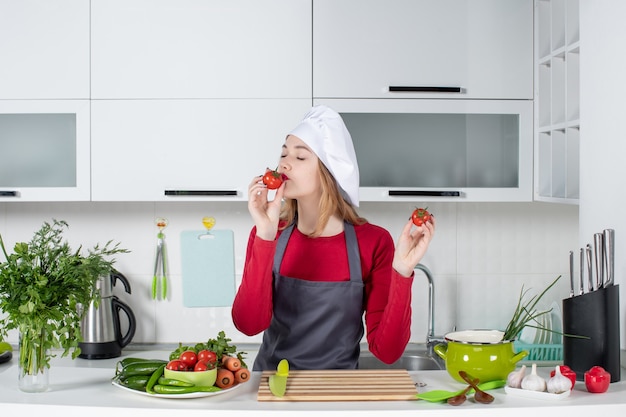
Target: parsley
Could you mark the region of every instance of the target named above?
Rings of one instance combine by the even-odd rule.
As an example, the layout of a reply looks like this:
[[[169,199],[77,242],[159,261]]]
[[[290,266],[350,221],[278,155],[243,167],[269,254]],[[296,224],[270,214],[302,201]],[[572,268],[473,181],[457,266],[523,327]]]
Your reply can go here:
[[[0,264],[0,309],[5,315],[0,321],[0,340],[10,329],[18,329],[21,335],[19,360],[23,374],[36,374],[50,367],[50,349],[63,349],[62,356],[67,356],[72,350],[72,360],[80,354],[79,344],[82,340],[80,322],[87,309],[80,306],[88,306],[92,301],[99,303],[99,293],[95,287],[98,278],[112,273],[114,261],[105,258],[115,254],[129,252],[110,241],[103,246],[97,245],[85,255],[81,254],[81,247],[74,252],[62,236],[63,230],[69,226],[65,221],[53,220],[52,224],[45,222],[29,243],[19,242],[14,245],[14,253],[8,254],[0,233],[0,246],[6,260]]]

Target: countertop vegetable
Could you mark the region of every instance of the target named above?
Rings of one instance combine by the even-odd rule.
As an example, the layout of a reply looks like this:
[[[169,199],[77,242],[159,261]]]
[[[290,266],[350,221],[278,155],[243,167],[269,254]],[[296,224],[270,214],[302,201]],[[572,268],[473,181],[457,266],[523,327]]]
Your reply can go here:
[[[419,410],[428,410],[428,415],[443,416],[525,416],[533,412],[533,417],[548,416],[563,412],[578,413],[581,406],[593,406],[594,413],[611,415],[622,414],[626,411],[626,382],[623,374],[621,382],[610,384],[608,391],[602,394],[592,394],[587,391],[583,381],[578,381],[569,398],[559,401],[531,400],[506,394],[503,388],[489,391],[496,399],[490,404],[478,404],[470,400],[458,407],[424,401],[400,401],[269,403],[257,402],[257,392],[260,381],[260,372],[252,372],[249,382],[230,392],[215,397],[175,400],[152,398],[127,392],[111,385],[111,377],[116,364],[121,358],[102,360],[91,360],[63,358],[53,358],[53,365],[50,371],[50,391],[39,394],[21,393],[17,387],[17,370],[14,363],[0,364],[0,406],[6,415],[17,415],[24,412],[45,413],[47,417],[56,416],[62,417],[85,416],[95,417],[115,415],[119,417],[169,417],[183,412],[186,417],[206,417],[207,412],[215,410],[237,416],[309,416],[320,412],[325,416],[379,417],[383,413],[391,411],[395,417],[415,416]],[[418,371],[409,373],[414,381],[426,384],[420,391],[440,389],[445,390],[462,390],[466,385],[453,381],[446,371]],[[171,350],[138,352],[125,350],[128,356],[167,359]],[[554,366],[538,367],[538,373],[546,379]],[[250,364],[254,361],[254,352],[248,351]]]

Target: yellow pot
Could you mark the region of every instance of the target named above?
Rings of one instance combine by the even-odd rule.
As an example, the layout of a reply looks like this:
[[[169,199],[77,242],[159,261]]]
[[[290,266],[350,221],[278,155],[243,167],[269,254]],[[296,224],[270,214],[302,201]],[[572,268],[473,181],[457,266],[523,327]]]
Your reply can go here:
[[[450,333],[445,335],[446,344],[439,344],[434,347],[434,351],[445,361],[447,371],[456,381],[466,383],[459,375],[459,371],[463,370],[473,377],[485,382],[496,380],[505,380],[510,372],[514,370],[518,362],[529,354],[525,351],[514,353],[513,340],[502,341],[503,332],[494,330],[469,330]]]

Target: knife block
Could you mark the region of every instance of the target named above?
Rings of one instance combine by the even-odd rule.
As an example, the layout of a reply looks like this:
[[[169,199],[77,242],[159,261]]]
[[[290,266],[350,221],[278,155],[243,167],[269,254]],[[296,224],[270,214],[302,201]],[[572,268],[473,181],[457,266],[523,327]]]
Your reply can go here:
[[[564,299],[562,303],[563,317],[563,333],[576,336],[586,336],[586,338],[563,336],[563,345],[564,364],[576,372],[577,380],[584,381],[584,373],[594,366],[599,365],[611,374],[611,382],[616,382],[620,380],[620,359],[619,288],[617,284],[612,286],[569,298]]]

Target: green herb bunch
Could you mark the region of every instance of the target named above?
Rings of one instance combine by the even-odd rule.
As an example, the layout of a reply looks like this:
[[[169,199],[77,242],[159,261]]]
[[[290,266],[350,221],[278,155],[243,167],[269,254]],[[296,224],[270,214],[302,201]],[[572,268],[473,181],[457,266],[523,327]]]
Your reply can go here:
[[[548,290],[554,286],[561,277],[560,274],[553,282],[538,295],[534,295],[530,299],[525,300],[528,290],[524,290],[523,285],[522,287],[516,308],[512,317],[505,330],[502,340],[515,340],[526,326],[543,330],[553,331],[550,329],[545,329],[539,325],[537,318],[543,315],[551,312],[551,309],[542,311],[537,311],[536,306]]]
[[[82,246],[74,252],[63,238],[63,230],[69,226],[65,221],[53,220],[52,224],[45,222],[29,243],[21,242],[15,244],[14,253],[8,254],[0,233],[0,245],[6,261],[0,264],[0,309],[5,315],[0,321],[0,340],[10,329],[18,329],[21,335],[20,348],[20,364],[23,374],[33,375],[50,366],[50,349],[63,349],[62,356],[67,356],[71,350],[73,360],[80,354],[79,344],[82,340],[80,322],[87,309],[79,306],[88,306],[92,301],[99,304],[99,293],[95,285],[99,277],[109,275],[113,269],[114,260],[106,259],[111,255],[129,252],[110,241],[103,246],[97,245],[85,255],[81,254]],[[36,352],[37,357],[28,357],[32,352]]]

